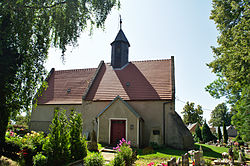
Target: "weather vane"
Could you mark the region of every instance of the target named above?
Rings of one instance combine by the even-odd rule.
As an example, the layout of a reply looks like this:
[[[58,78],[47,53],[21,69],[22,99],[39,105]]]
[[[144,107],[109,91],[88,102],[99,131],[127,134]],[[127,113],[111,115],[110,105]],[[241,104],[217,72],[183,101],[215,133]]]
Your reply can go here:
[[[120,29],[122,29],[122,23],[121,14],[120,17]]]

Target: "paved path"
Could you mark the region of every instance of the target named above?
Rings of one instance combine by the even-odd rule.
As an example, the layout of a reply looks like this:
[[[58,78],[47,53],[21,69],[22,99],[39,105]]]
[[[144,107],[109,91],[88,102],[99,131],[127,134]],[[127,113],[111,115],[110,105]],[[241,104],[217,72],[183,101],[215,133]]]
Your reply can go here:
[[[100,150],[100,152],[103,156],[105,161],[105,164],[107,164],[111,162],[113,160],[116,153],[116,151],[112,149],[108,148],[104,148]],[[83,163],[83,162],[84,161],[80,160],[78,161],[77,161],[73,163],[72,163],[68,166],[84,166]]]
[[[116,151],[111,149],[104,148],[101,150],[101,154],[102,154],[104,158],[106,163],[109,163],[113,160],[116,153]]]

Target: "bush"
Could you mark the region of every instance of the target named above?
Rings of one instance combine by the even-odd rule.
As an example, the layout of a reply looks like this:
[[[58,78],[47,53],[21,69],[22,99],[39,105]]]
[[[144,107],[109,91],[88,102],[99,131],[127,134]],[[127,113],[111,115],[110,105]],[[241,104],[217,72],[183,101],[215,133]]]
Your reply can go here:
[[[240,135],[237,135],[235,140],[239,143],[239,146],[243,146],[244,144],[244,142]]]
[[[123,158],[124,157],[120,155],[116,155],[114,159],[114,160],[111,161],[111,165],[114,166],[125,166],[125,162]]]
[[[103,156],[99,153],[94,153],[91,155],[87,156],[84,160],[85,165],[88,166],[103,166],[104,164],[104,160]]]
[[[145,147],[142,151],[143,156],[144,155],[149,154],[153,154],[154,153],[154,149],[151,147]]]
[[[150,142],[150,147],[151,147],[156,150],[156,149],[160,149],[160,146],[155,142]]]
[[[68,130],[69,127],[67,118],[65,114],[66,111],[60,111],[56,108],[54,112],[54,117],[50,126],[50,133],[43,146],[43,149],[46,154],[48,158],[48,164],[59,165],[65,164],[65,163],[69,162],[70,156],[70,136]]]
[[[135,151],[134,153],[131,147],[130,149],[130,141],[126,142],[126,141],[123,137],[121,141],[120,139],[120,142],[115,149],[118,151],[116,157],[123,158],[124,162],[125,160],[125,165],[127,166],[131,166],[136,160],[137,159],[136,156]]]
[[[33,156],[33,162],[34,166],[46,166],[47,164],[47,157],[42,154],[43,153],[38,153],[37,155]]]
[[[81,114],[75,113],[77,112],[72,111],[70,115],[70,139],[71,147],[70,145],[71,159],[74,161],[82,159],[86,157],[87,155],[87,147],[85,139],[81,136],[82,130],[82,125]]]

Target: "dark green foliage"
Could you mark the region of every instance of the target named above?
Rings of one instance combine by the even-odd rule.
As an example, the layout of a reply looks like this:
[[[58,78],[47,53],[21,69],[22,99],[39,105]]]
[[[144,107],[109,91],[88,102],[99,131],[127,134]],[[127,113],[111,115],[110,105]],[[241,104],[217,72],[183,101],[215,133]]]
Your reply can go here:
[[[87,148],[85,139],[83,138],[81,134],[82,134],[82,123],[81,114],[74,112],[76,111],[71,111],[70,120],[70,141],[71,145],[70,147],[71,157],[73,161],[79,160],[85,158],[87,155]]]
[[[199,142],[200,141],[204,140],[202,138],[201,130],[199,124],[197,124],[195,130],[195,137],[199,138]]]
[[[43,150],[45,151],[46,155],[48,158],[48,162],[49,164],[60,165],[67,163],[70,159],[70,136],[68,130],[69,130],[69,126],[66,115],[65,114],[65,110],[63,111],[59,111],[59,109],[55,109],[54,113],[54,117],[50,126],[50,134],[48,135],[48,139],[43,146]]]
[[[228,135],[225,123],[223,121],[223,142],[226,143],[228,142]]]
[[[99,153],[95,153],[93,154],[92,154],[88,156],[84,159],[84,162],[86,166],[103,166],[104,164],[104,160],[103,156]]]
[[[215,126],[219,126],[219,125],[221,126],[223,122],[225,122],[227,127],[228,126],[231,125],[231,120],[232,114],[229,112],[228,111],[227,105],[225,103],[221,103],[220,105],[219,103],[211,113],[211,118],[209,122],[210,125]]]
[[[122,156],[120,155],[116,155],[114,159],[114,160],[111,161],[111,165],[114,166],[125,166],[125,161],[124,161]]]
[[[218,140],[221,141],[222,137],[222,135],[221,130],[219,125],[218,128]]]
[[[205,120],[205,123],[203,125],[201,133],[202,133],[202,138],[205,143],[207,142],[216,140],[215,136],[211,133],[210,129]]]
[[[194,103],[190,102],[192,103],[187,102],[183,109],[183,111],[181,112],[183,115],[184,120],[183,118],[184,123],[188,125],[188,124],[192,124],[197,122],[201,124],[202,122],[202,120],[203,116],[202,118],[203,112],[202,107],[199,105],[197,105],[197,108],[194,108]]]
[[[245,141],[250,141],[250,115],[249,111],[250,105],[250,67],[249,44],[250,19],[249,18],[250,13],[249,6],[249,1],[245,0],[229,0],[225,1],[219,0],[213,0],[211,14],[210,18],[214,21],[217,26],[217,30],[219,31],[219,35],[217,39],[218,47],[212,47],[214,55],[214,60],[207,65],[211,68],[213,73],[219,78],[206,87],[206,89],[212,97],[219,98],[225,96],[228,100],[228,104],[229,102],[237,113],[232,118],[232,123]]]
[[[43,146],[43,149],[47,158],[49,166],[51,164],[56,165],[56,164],[60,165],[73,161],[79,160],[85,158],[87,155],[87,148],[85,139],[82,136],[82,125],[81,114],[71,111],[71,113],[69,117],[69,121],[66,115],[66,110],[63,110],[55,109],[54,113],[54,117],[50,126],[50,135],[49,133],[48,138],[46,141]]]
[[[117,151],[117,155],[115,156],[120,157],[122,157],[125,162],[125,165],[128,166],[132,166],[132,165],[136,160],[136,159],[133,154],[134,154],[133,150],[128,146],[124,145],[120,147],[118,153]]]
[[[16,1],[12,0],[1,0],[0,5],[0,90],[0,157],[8,122],[10,117],[15,117],[20,110],[30,111],[32,100],[35,105],[37,97],[46,86],[44,79],[45,72],[44,63],[47,57],[49,48],[52,45],[61,49],[64,57],[67,45],[71,45],[76,46],[78,38],[83,31],[89,28],[91,33],[95,26],[103,28],[106,19],[111,10],[115,6],[119,6],[119,0],[97,0],[93,1],[71,0],[62,1],[44,0],[20,0]],[[36,92],[37,96],[34,98]]]
[[[21,147],[20,143],[16,143],[16,141],[14,141],[7,139],[5,143],[2,147],[3,147],[3,155],[13,160],[18,160],[19,158],[20,157],[16,154],[21,151]]]
[[[242,139],[240,135],[239,135],[237,135],[235,139],[237,141],[243,140]]]
[[[20,114],[12,118],[12,119],[15,123],[15,125],[21,125],[27,128],[28,128],[28,125],[30,120],[31,114],[29,110],[25,116],[20,115]]]
[[[42,154],[43,153],[38,153],[37,155],[33,156],[33,165],[36,166],[47,166],[47,157]]]

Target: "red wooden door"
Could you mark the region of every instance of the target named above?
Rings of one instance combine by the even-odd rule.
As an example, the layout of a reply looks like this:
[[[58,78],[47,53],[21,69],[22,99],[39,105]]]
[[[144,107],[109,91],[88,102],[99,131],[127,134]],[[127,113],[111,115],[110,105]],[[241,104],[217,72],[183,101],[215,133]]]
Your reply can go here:
[[[111,137],[110,143],[113,145],[115,145],[119,143],[119,139],[120,141],[122,138],[126,139],[126,130],[125,125],[126,127],[126,121],[124,120],[111,120],[111,134],[110,139]]]

